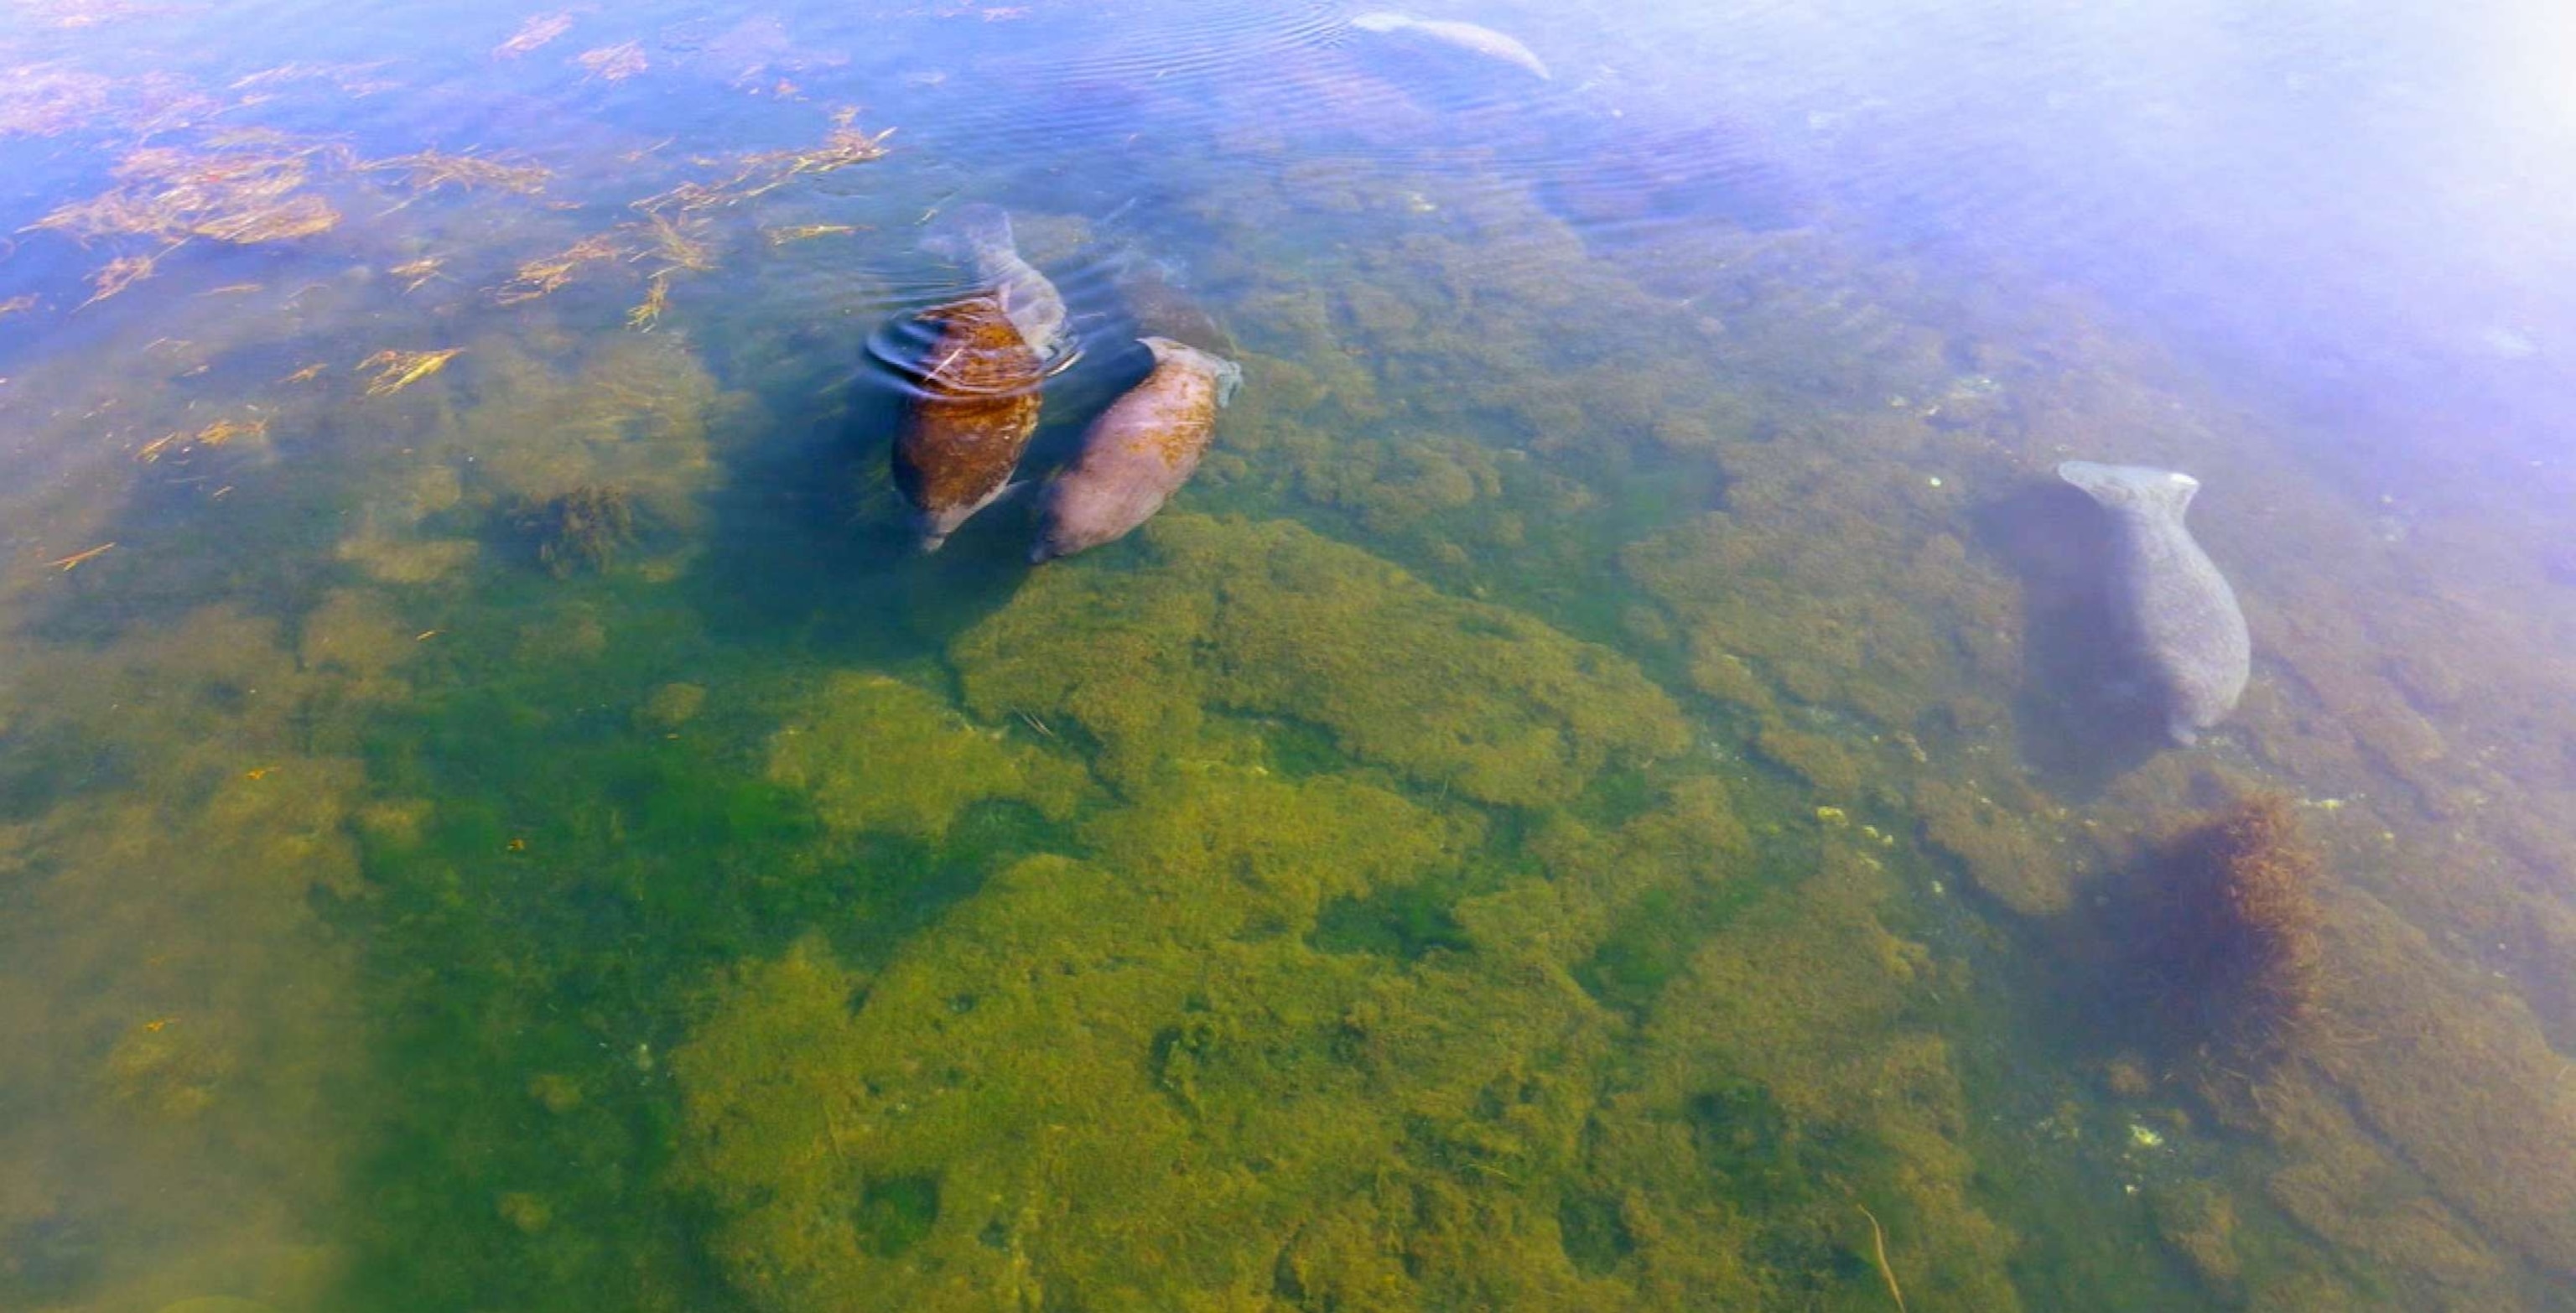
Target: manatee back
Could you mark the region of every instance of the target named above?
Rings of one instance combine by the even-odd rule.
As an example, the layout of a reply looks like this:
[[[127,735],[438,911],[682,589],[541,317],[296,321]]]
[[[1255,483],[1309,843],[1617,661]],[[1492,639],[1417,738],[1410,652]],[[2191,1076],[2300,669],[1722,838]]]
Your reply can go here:
[[[2088,494],[2115,517],[2112,601],[2137,656],[2163,687],[2170,735],[2185,746],[2231,713],[2250,675],[2250,637],[2233,589],[2187,529],[2183,518],[2200,485],[2192,476],[2161,469],[2071,461],[2058,466],[2059,477]]]

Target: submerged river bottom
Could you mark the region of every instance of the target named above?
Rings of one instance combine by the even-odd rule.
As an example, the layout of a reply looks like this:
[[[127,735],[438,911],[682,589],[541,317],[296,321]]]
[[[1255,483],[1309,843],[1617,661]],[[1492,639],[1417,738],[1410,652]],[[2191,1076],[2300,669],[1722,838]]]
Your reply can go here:
[[[664,27],[578,13],[497,18],[457,78],[342,68],[254,84],[25,81],[5,143],[55,170],[12,259],[36,301],[0,319],[0,1050],[0,1308],[197,1313],[324,1310],[2562,1308],[2576,1266],[2576,994],[2570,994],[2561,583],[2516,503],[2385,496],[2084,291],[1983,278],[1885,242],[1787,161],[1676,180],[1598,121],[1573,128],[1337,37],[1254,79],[1218,66],[1186,124],[1115,49],[1048,82],[956,33],[1021,21],[997,10],[872,20],[918,44],[831,58],[755,23]],[[1045,475],[1168,334],[1239,361],[1244,379],[1194,480],[1138,534],[1033,568],[1027,503],[1003,501],[925,556],[888,470],[903,318],[969,289],[917,239],[946,207],[1006,206],[1023,256],[1062,286],[1081,354],[1051,382],[1023,474]],[[2203,480],[2191,522],[2246,604],[2256,675],[2233,721],[2184,751],[2119,686],[2100,515],[2050,473],[2067,458],[2166,465]],[[385,109],[329,141],[280,83],[380,106],[403,84],[473,105],[504,75],[528,101],[481,147]],[[994,146],[971,130],[1027,93],[1057,129]],[[38,113],[96,91],[108,126]]]

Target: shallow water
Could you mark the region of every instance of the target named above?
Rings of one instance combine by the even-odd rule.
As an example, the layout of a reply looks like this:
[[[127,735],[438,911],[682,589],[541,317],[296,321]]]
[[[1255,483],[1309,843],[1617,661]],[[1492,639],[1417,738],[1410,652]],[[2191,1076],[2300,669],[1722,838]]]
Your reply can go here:
[[[2576,721],[2568,409],[2573,27],[2549,5],[2005,6],[1975,0],[1459,9],[1528,46],[1551,76],[1314,5],[1178,4],[525,8],[48,1],[0,15],[0,871],[0,1307],[222,1313],[427,1309],[2538,1309],[2576,1307]],[[1024,474],[1058,467],[1164,334],[1230,355],[1246,377],[1195,480],[1130,540],[1032,570],[1027,499],[994,506],[923,557],[886,461],[925,338],[908,316],[978,289],[920,239],[967,203],[999,204],[1072,315]],[[2164,741],[2108,626],[2104,521],[2050,472],[2063,459],[2162,464],[2202,480],[2190,522],[2243,601],[2256,655],[2237,714],[2187,751]]]

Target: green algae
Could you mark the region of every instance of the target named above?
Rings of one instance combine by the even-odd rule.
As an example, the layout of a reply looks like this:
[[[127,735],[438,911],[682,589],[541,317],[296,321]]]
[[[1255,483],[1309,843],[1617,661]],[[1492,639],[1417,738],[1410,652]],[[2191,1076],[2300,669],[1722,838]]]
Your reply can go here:
[[[2010,1306],[2002,1233],[1965,1201],[1958,1087],[1937,1040],[1919,1034],[1870,1059],[1823,1019],[1899,1019],[1931,967],[1849,895],[1882,887],[1862,859],[1844,857],[1786,899],[1747,877],[1748,838],[1715,780],[1681,780],[1612,832],[1556,821],[1543,869],[1477,879],[1479,828],[1346,778],[1280,779],[1212,765],[1083,825],[1085,857],[1038,855],[1008,869],[873,971],[848,968],[818,938],[724,975],[689,1042],[673,1056],[689,1127],[674,1179],[718,1210],[715,1252],[761,1308],[1050,1306],[1291,1307],[1354,1300],[1372,1307],[1669,1308],[1871,1289],[1876,1273],[1855,1261],[1849,1203],[1864,1194],[1908,1229],[1897,1250],[1927,1287]],[[1643,1029],[1595,1002],[1570,969],[1617,935],[1624,915],[1711,881],[1741,895],[1680,973],[1709,984],[1647,994]],[[1441,944],[1416,953],[1351,952],[1318,941],[1326,919],[1390,891],[1458,888]],[[1807,982],[1800,1000],[1706,1030],[1737,970]],[[1734,1124],[1707,1153],[1654,1146],[1711,1118]]]
[[[1672,756],[1688,743],[1679,712],[1634,666],[1609,650],[1571,639],[1519,613],[1440,594],[1391,565],[1287,522],[1252,524],[1167,515],[1147,527],[1143,568],[1123,573],[1083,563],[1037,573],[1005,608],[951,645],[970,707],[991,719],[1017,713],[1066,718],[1100,741],[1102,774],[1124,789],[1139,790],[1191,755],[1207,706],[1322,724],[1347,754],[1481,801],[1525,806],[1570,798],[1606,765]]]
[[[2250,448],[2240,417],[2182,405],[2075,307],[2009,336],[2052,345],[2026,357],[1979,334],[1816,240],[1668,242],[1612,260],[1498,188],[1410,231],[1388,226],[1412,177],[1360,158],[1285,168],[1239,209],[1252,408],[1229,413],[1230,505],[1309,516],[1413,574],[1286,526],[1193,521],[1117,560],[1045,572],[950,651],[981,728],[912,683],[835,701],[857,675],[766,633],[717,670],[689,620],[644,619],[624,579],[556,605],[474,571],[490,510],[604,478],[642,477],[690,533],[725,532],[700,502],[728,476],[714,437],[734,403],[671,334],[569,350],[570,329],[475,339],[456,368],[364,418],[385,451],[340,504],[200,536],[135,537],[77,506],[29,519],[72,548],[127,539],[77,576],[0,578],[14,615],[45,587],[174,629],[111,649],[10,640],[0,715],[0,868],[37,910],[12,936],[11,1041],[43,1111],[0,1137],[0,1227],[216,1237],[33,1292],[103,1309],[239,1287],[281,1307],[834,1306],[839,1279],[939,1306],[1885,1307],[1856,1203],[1872,1208],[1915,1306],[2011,1307],[2003,1219],[2033,1239],[2022,1290],[2155,1303],[2034,1266],[2122,1276],[2160,1241],[2220,1300],[2283,1310],[2563,1305],[2566,1115],[2553,1096],[2573,1022],[2561,634],[2513,531],[2419,522],[2401,554],[2320,480]],[[2006,1080],[1961,1084],[1959,1054],[2028,1038],[1936,1007],[1959,973],[1902,938],[1950,911],[1800,819],[1827,803],[1915,836],[2009,909],[2052,919],[2080,895],[2093,844],[2187,803],[2204,771],[2168,758],[2086,805],[2012,759],[2027,639],[2010,580],[1973,545],[1968,506],[2074,436],[2184,461],[2307,551],[2268,558],[2242,518],[2205,527],[2246,588],[2267,663],[2237,728],[2255,766],[2307,788],[2362,906],[2336,940],[2344,1019],[2318,1058],[2259,1090],[2198,1091],[2235,1136],[2224,1190],[2147,1189],[2147,1217],[2049,1216],[1964,1160],[1976,1120],[2020,1116]],[[1711,710],[1717,748],[1776,766],[1780,779],[1673,778],[1684,722],[1637,669]],[[311,455],[309,410],[267,443],[150,471],[151,497]],[[321,1187],[242,1220],[204,1216],[244,1180],[338,1181],[363,1137],[365,1209]],[[896,1090],[987,1100],[926,1132],[841,1076],[890,1064]],[[311,1115],[326,1078],[390,1128],[358,1134]],[[1130,810],[1076,821],[1082,749]],[[829,1115],[818,1132],[752,1086],[783,1077]],[[783,723],[833,743],[776,780]],[[1366,218],[1326,254],[1306,202]],[[2052,1144],[2102,1194],[2131,1169]],[[775,1188],[807,1190],[821,1214],[763,1218]],[[1969,935],[2020,950],[2053,930],[1988,931],[1980,904]],[[215,985],[205,1018],[140,1006]],[[884,981],[935,1021],[871,1012]],[[115,986],[71,1013],[59,978]],[[862,1150],[837,1109],[882,1113]],[[896,750],[942,762],[890,780]],[[865,1162],[819,1177],[796,1154]],[[705,1016],[676,985],[715,979]]]
[[[931,694],[883,676],[844,674],[833,677],[819,693],[812,708],[771,738],[767,778],[810,794],[823,823],[842,831],[879,831],[935,841],[944,837],[963,809],[991,798],[1023,802],[1058,821],[1069,815],[1087,783],[1080,768],[971,725]]]

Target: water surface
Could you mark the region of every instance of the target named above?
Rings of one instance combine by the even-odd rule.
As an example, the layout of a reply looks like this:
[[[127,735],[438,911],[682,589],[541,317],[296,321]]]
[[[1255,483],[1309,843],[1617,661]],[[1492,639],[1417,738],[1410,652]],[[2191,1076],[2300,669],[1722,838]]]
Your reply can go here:
[[[2551,6],[1858,4],[1480,5],[1433,13],[1510,33],[1549,74],[1316,5],[1095,3],[579,8],[50,1],[0,17],[0,1037],[0,1308],[79,1311],[1099,1309],[2546,1309],[2576,1306],[2576,829],[2576,563],[2566,456],[2576,29]],[[1195,481],[1134,538],[1033,570],[1027,502],[1002,503],[924,557],[886,463],[923,310],[979,289],[920,238],[971,203],[998,204],[1068,303],[1079,351],[1050,383],[1024,473],[1043,477],[1169,334],[1240,360],[1246,381]],[[2064,459],[2164,465],[2203,481],[2191,523],[2245,604],[2256,663],[2234,719],[2182,750],[2142,715],[2104,611],[2105,526],[2050,470]],[[2286,903],[2213,887],[2207,822],[2238,807],[2236,866]]]

